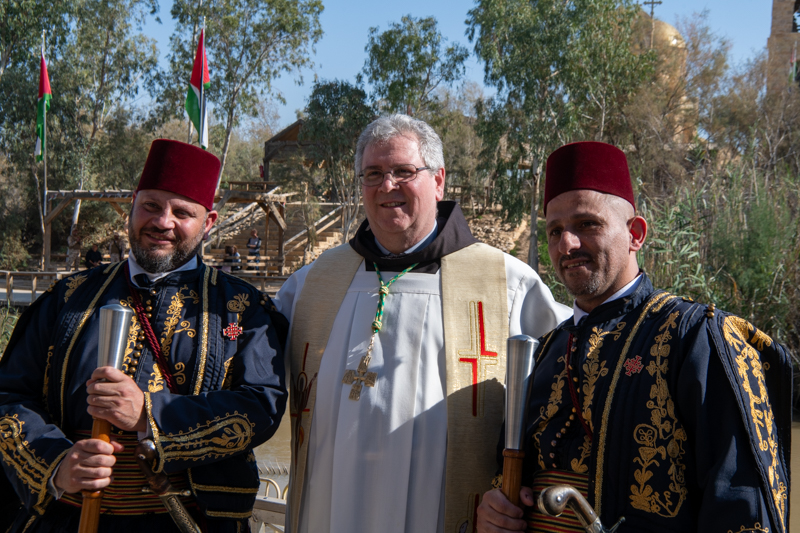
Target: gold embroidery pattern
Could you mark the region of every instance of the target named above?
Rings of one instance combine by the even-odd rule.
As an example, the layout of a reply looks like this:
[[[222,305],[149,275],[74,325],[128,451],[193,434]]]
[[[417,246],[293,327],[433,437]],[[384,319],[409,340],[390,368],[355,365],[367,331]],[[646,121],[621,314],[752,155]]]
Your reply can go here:
[[[133,372],[129,372],[132,359],[131,355],[135,349],[141,328],[138,317],[134,311],[132,318],[131,326],[128,333],[128,337],[126,347],[124,353],[122,371],[132,377]],[[120,306],[127,307],[133,310],[133,299],[129,296],[124,300],[120,300]]]
[[[684,477],[686,466],[681,462],[685,452],[683,446],[687,439],[686,433],[677,419],[674,402],[669,392],[667,383],[664,377],[668,373],[669,341],[673,338],[669,329],[677,329],[677,319],[680,313],[675,310],[659,328],[660,334],[655,337],[655,343],[649,351],[652,358],[646,368],[647,372],[656,379],[650,390],[650,399],[645,405],[651,410],[650,417],[651,424],[638,424],[634,430],[634,440],[640,445],[639,454],[633,461],[642,467],[634,472],[634,478],[639,485],[632,485],[630,500],[634,508],[665,517],[676,517],[688,494]],[[650,468],[660,466],[662,461],[669,459],[670,465],[668,471],[670,479],[669,489],[660,494],[648,482],[654,475]],[[677,501],[673,501],[673,495],[677,496]]]
[[[185,365],[183,362],[179,362],[174,365],[175,372],[174,370],[173,374],[176,382],[179,386],[180,385],[184,384],[186,379],[185,374]]]
[[[50,372],[51,364],[55,346],[52,345],[48,347],[48,351],[46,360],[46,364],[43,377],[43,386],[42,397],[45,410],[48,410],[48,393]]]
[[[551,392],[547,406],[541,408],[540,414],[543,418],[533,435],[533,438],[539,451],[538,461],[541,469],[546,469],[541,450],[540,439],[549,421],[558,411],[559,407],[562,403],[564,387],[566,382],[566,376],[565,357],[561,356],[555,363],[560,363],[563,368],[561,372],[555,379],[551,386]]]
[[[200,353],[198,358],[194,385],[192,394],[197,395],[200,393],[204,375],[207,356],[208,344],[209,318],[208,306],[209,298],[209,283],[210,271],[216,272],[216,269],[210,268],[206,266],[203,281],[202,307],[203,306],[201,322],[201,338],[199,343]]]
[[[36,456],[35,452],[30,448],[22,429],[24,422],[19,420],[18,415],[0,417],[0,455],[5,463],[14,468],[17,476],[24,484],[28,486],[31,493],[38,493],[37,502],[34,507],[40,514],[44,512],[45,499],[48,495],[47,488],[47,483],[51,476],[53,470],[69,450],[64,450],[50,466],[41,458]]]
[[[232,414],[227,414],[223,417],[218,417],[207,423],[177,434],[163,434],[160,438],[160,446],[163,451],[161,457],[163,462],[174,460],[189,460],[196,461],[208,458],[215,458],[229,456],[246,450],[252,441],[254,424],[250,422],[246,414],[240,414],[236,411]]]
[[[160,369],[157,363],[153,362],[153,370],[151,373],[151,378],[148,382],[148,392],[153,393],[163,390],[164,386],[164,380]]]
[[[770,531],[769,527],[764,527],[758,522],[756,522],[753,527],[747,527],[743,525],[740,528],[736,533],[769,533]],[[731,529],[726,533],[734,533]]]
[[[736,353],[736,365],[742,388],[746,393],[750,403],[750,416],[758,438],[760,451],[769,451],[773,462],[768,468],[768,477],[773,500],[781,519],[784,523],[787,510],[788,487],[780,479],[778,475],[780,464],[778,456],[778,445],[773,413],[768,395],[759,353],[753,344],[761,349],[772,344],[771,339],[745,320],[737,317],[730,316],[725,319],[723,326],[723,336]],[[758,387],[757,393],[753,389],[753,383]],[[750,331],[754,332],[750,339]]]
[[[174,335],[178,333],[185,332],[191,338],[195,338],[196,330],[189,328],[190,322],[185,320],[181,322],[180,318],[181,312],[184,307],[187,296],[183,294],[183,291],[189,291],[188,286],[184,285],[176,293],[171,299],[170,305],[168,309],[161,340],[162,351],[166,360],[168,360],[170,353]],[[190,291],[188,297],[192,298],[195,304],[199,304],[199,297],[195,291]],[[174,329],[179,325],[181,329]]]
[[[98,301],[107,288],[119,271],[120,267],[123,263],[118,263],[114,270],[102,285],[91,301],[79,322],[71,339],[63,360],[61,371],[60,410],[60,427],[64,427],[64,417],[65,393],[67,382],[67,372],[70,356],[76,342],[79,337],[83,327],[90,316],[93,314]]]
[[[241,294],[235,295],[233,299],[227,302],[227,309],[232,312],[239,314],[245,311],[246,307],[250,305],[250,303],[248,300],[249,296],[246,292]]]
[[[604,407],[599,430],[597,436],[597,448],[595,482],[595,510],[599,516],[601,512],[604,463],[606,440],[608,433],[608,426],[612,404],[617,385],[629,350],[638,330],[650,311],[657,312],[665,305],[677,297],[666,293],[660,293],[650,299],[643,308],[641,313],[631,330],[624,345],[617,363]]]
[[[88,277],[88,275],[82,274],[78,274],[78,275],[68,278],[66,282],[68,289],[65,293],[64,302],[66,303],[71,296],[75,291]]]
[[[233,378],[233,374],[229,371],[232,364],[234,358],[232,357],[225,361],[224,366],[224,377],[223,382],[221,388],[224,390],[229,390],[231,387]]]

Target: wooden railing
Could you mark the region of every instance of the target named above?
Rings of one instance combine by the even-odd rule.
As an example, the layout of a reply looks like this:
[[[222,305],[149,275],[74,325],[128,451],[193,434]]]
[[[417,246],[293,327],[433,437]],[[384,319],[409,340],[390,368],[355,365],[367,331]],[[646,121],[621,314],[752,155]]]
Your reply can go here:
[[[4,300],[10,305],[27,305],[35,301],[39,294],[42,293],[49,288],[50,284],[72,274],[74,272],[48,272],[26,271],[10,271],[0,270],[0,300]]]

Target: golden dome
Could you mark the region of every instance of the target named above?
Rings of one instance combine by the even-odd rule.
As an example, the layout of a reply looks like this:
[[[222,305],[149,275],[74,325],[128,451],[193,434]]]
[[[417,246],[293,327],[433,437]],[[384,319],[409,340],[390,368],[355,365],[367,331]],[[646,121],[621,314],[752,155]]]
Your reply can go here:
[[[682,48],[686,47],[685,41],[677,29],[673,26],[656,18],[653,39],[655,46],[668,46]]]

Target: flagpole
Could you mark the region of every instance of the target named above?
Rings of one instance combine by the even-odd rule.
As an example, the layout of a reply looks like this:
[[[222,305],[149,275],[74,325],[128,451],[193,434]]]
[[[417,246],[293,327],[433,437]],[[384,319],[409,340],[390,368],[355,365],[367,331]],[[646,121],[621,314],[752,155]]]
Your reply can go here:
[[[205,116],[206,108],[206,98],[204,88],[204,69],[201,65],[200,86],[200,121],[198,135],[198,143],[200,147],[204,146],[204,140],[207,144],[207,141],[204,137],[206,126],[206,114]],[[202,31],[203,45],[201,63],[203,66],[205,63],[205,46],[206,36],[205,32],[206,26],[206,18],[204,15],[203,22]]]
[[[46,144],[47,132],[46,120],[47,112],[47,106],[43,104],[43,119],[44,117],[43,126],[42,152],[43,158],[43,186],[44,192],[42,212],[43,210],[43,217],[47,217],[47,142]],[[44,57],[45,45],[45,38],[46,30],[43,29],[42,34],[42,57]]]

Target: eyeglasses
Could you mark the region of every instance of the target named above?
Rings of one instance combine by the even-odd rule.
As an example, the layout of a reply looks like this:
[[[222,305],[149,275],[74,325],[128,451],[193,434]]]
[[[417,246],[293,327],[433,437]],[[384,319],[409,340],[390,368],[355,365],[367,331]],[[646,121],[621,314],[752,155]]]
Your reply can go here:
[[[363,185],[368,187],[377,186],[382,184],[387,173],[392,175],[394,183],[406,183],[415,179],[420,171],[427,170],[431,170],[430,167],[416,167],[412,164],[395,166],[387,171],[374,168],[366,170],[359,175],[359,179]]]

